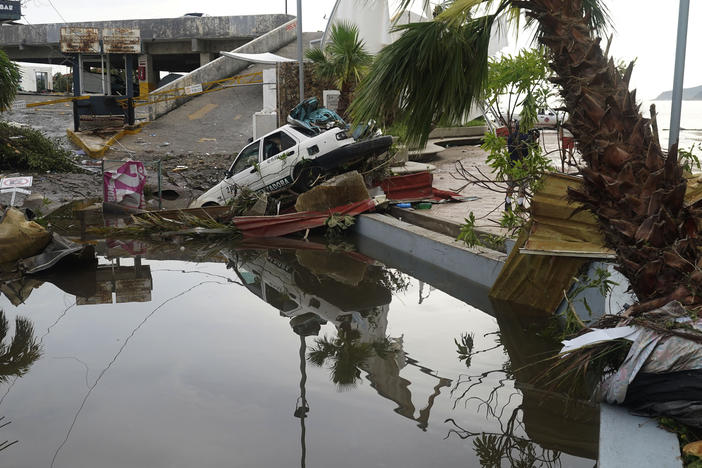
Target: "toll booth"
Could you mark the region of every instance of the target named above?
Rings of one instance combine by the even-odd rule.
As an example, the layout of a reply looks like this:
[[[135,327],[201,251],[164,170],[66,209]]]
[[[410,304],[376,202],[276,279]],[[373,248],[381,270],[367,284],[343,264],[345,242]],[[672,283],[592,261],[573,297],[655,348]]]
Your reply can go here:
[[[70,55],[73,65],[73,84],[74,98],[73,103],[74,131],[111,127],[131,126],[135,124],[134,105],[137,55],[141,53],[141,38],[139,29],[111,28],[90,28],[62,27],[60,31],[60,45],[62,53]]]

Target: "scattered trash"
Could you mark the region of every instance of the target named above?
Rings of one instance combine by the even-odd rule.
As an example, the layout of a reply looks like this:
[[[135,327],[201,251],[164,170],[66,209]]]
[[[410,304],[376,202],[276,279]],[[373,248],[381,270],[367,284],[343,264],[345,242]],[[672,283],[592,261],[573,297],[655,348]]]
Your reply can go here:
[[[201,138],[197,141],[202,142],[215,142],[218,140],[215,138]]]
[[[47,245],[51,239],[51,235],[45,228],[33,221],[28,221],[22,212],[14,208],[8,208],[0,222],[0,264],[14,261],[35,255],[43,250]]]
[[[184,165],[179,165],[172,169],[172,172],[181,172],[186,170],[190,168],[189,167]]]
[[[411,203],[398,203],[394,206],[396,206],[400,208],[410,208],[412,207]]]
[[[170,145],[170,143],[168,142],[164,142],[159,145],[161,147],[166,147]]]

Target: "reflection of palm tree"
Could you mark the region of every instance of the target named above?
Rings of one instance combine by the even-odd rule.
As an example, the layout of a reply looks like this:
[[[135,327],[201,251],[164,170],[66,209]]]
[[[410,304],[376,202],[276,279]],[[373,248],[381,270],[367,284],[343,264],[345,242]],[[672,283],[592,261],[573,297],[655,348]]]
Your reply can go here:
[[[332,339],[325,337],[315,340],[315,345],[308,354],[308,360],[315,365],[322,366],[327,360],[331,361],[330,367],[332,381],[341,388],[355,386],[361,375],[360,367],[371,357],[375,355],[383,358],[392,353],[392,343],[387,338],[371,342],[360,342],[360,331],[352,329],[346,322],[339,325],[337,337]]]
[[[16,317],[15,322],[15,334],[9,344],[5,344],[4,340],[9,331],[9,323],[5,316],[4,312],[0,309],[0,383],[8,381],[9,376],[15,376],[20,377],[26,373],[32,363],[40,357],[40,347],[35,340],[33,334],[33,324],[28,320],[21,317]]]

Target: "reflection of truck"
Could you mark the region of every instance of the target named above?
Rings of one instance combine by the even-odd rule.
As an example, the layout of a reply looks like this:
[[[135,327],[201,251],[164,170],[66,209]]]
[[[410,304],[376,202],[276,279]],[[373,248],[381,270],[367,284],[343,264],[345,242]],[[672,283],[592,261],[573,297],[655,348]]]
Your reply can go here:
[[[260,298],[280,311],[281,316],[292,318],[312,312],[324,321],[332,322],[336,325],[350,321],[352,328],[361,331],[362,340],[385,337],[386,316],[391,300],[391,292],[374,281],[369,281],[361,272],[368,268],[380,268],[372,265],[359,265],[359,261],[342,254],[337,254],[340,265],[339,275],[353,271],[354,279],[346,282],[352,283],[363,277],[358,284],[345,284],[343,278],[316,273],[301,264],[294,252],[279,250],[258,251],[222,252],[230,261],[228,266],[234,269],[239,278],[246,288]],[[324,256],[330,255],[324,251]]]

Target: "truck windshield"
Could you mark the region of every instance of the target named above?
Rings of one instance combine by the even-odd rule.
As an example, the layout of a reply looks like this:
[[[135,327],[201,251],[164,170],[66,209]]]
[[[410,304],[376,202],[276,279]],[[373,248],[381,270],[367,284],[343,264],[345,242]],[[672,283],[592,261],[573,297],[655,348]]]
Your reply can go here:
[[[257,140],[242,150],[230,170],[230,176],[234,175],[246,169],[251,167],[258,162],[259,152],[259,146],[260,140]]]

